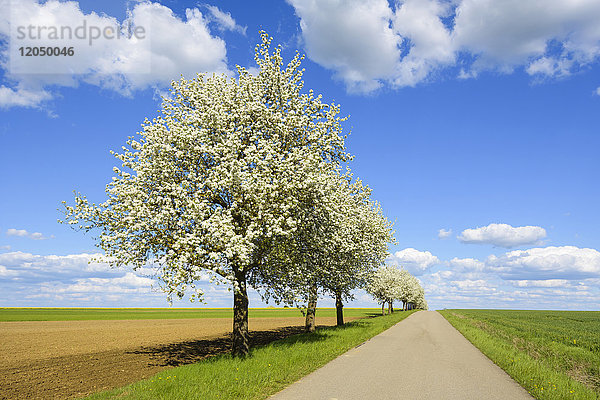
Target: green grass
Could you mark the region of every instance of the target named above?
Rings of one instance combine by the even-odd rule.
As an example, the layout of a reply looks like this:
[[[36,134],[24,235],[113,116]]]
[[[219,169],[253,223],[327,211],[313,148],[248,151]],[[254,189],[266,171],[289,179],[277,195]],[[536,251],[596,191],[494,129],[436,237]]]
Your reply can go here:
[[[488,357],[510,375],[537,399],[600,399],[600,312],[568,311],[523,311],[501,310],[445,310],[440,312],[449,322]]]
[[[232,309],[224,308],[0,308],[0,322],[13,321],[59,321],[82,320],[126,320],[149,319],[175,319],[198,318],[232,318]],[[301,311],[295,308],[250,308],[248,317],[255,318],[303,317]],[[344,317],[366,317],[380,312],[379,308],[344,308]],[[317,317],[335,317],[335,308],[318,308]]]
[[[91,395],[89,399],[263,399],[275,393],[343,353],[385,330],[414,312],[410,311],[354,321],[342,327],[321,328],[312,334],[299,334],[261,347],[253,348],[248,357],[240,359],[225,355],[213,357],[198,363],[166,370],[149,379],[118,389]]]

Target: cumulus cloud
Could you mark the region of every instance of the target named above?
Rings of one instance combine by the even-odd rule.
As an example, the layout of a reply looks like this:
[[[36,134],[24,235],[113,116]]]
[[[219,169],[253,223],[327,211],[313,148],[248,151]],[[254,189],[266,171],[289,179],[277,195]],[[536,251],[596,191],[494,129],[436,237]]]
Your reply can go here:
[[[465,280],[459,280],[451,281],[450,284],[462,290],[493,291],[497,289],[494,287],[487,281],[479,279],[480,280],[473,280],[467,279]]]
[[[17,229],[11,228],[6,231],[6,235],[9,236],[26,237],[35,240],[45,240],[53,238],[55,236],[52,236],[48,237],[39,232],[35,232],[31,233],[26,230],[22,229]]]
[[[586,281],[576,282],[567,281],[565,286],[556,281],[523,281],[518,284],[509,284],[491,275],[487,276],[483,279],[464,279],[456,276],[453,280],[437,279],[430,275],[423,275],[422,280],[430,306],[436,308],[497,308],[520,309],[556,309],[595,310],[600,300],[600,290]]]
[[[517,287],[561,287],[572,286],[571,281],[563,279],[549,279],[547,280],[517,280],[511,281],[511,284]]]
[[[472,258],[466,258],[460,259],[455,257],[447,263],[448,265],[454,269],[452,270],[464,272],[477,271],[483,271],[485,268],[485,263],[479,260]]]
[[[396,73],[392,83],[397,86],[414,86],[428,77],[432,71],[441,66],[454,64],[455,54],[450,32],[442,22],[442,18],[450,16],[450,10],[449,4],[433,0],[406,0],[399,4],[393,19],[393,26],[395,34],[402,38],[406,54],[397,62]]]
[[[594,249],[571,246],[551,247],[512,251],[500,256],[490,256],[486,261],[486,265],[505,279],[529,279],[533,280],[554,279],[574,279],[600,277],[600,252]]]
[[[63,86],[73,87],[84,82],[128,96],[134,91],[149,88],[161,88],[183,75],[189,78],[200,72],[228,73],[225,43],[221,38],[212,35],[207,25],[207,20],[197,8],[187,9],[184,18],[175,15],[171,9],[158,3],[142,2],[135,4],[123,22],[104,14],[82,12],[77,2],[49,1],[41,4],[33,0],[11,2],[10,13],[3,13],[0,17],[0,37],[11,37],[11,45],[19,35],[15,31],[20,26],[51,27],[70,27],[74,29],[86,22],[86,27],[94,26],[103,30],[115,27],[123,30],[127,27],[140,27],[144,29],[143,35],[109,39],[103,35],[89,44],[90,35],[83,41],[74,37],[61,39],[61,46],[74,46],[75,54],[71,57],[18,57],[18,47],[13,46],[2,49],[0,56],[6,79],[13,84],[0,86],[0,107],[7,108],[17,106],[28,107],[39,107],[53,97],[52,88]],[[55,46],[57,42],[46,35],[27,35],[18,42],[18,46]],[[215,9],[210,15],[220,21],[221,26],[230,22]]]
[[[390,25],[393,14],[386,0],[352,0],[343,2],[336,0],[289,0],[299,18],[306,52],[312,60],[327,68],[334,70],[337,77],[343,80],[350,91],[371,91],[380,87],[383,80],[393,78],[401,53],[399,47],[402,38],[395,34]]]
[[[509,73],[520,66],[531,75],[550,77],[565,76],[597,60],[600,55],[600,29],[597,22],[600,17],[600,3],[594,0],[571,2],[551,0],[543,2],[512,0],[499,2],[492,0],[462,0],[450,2],[438,0],[402,0],[392,5],[383,0],[353,1],[342,2],[334,0],[316,1],[289,0],[301,20],[300,24],[307,54],[316,62],[334,71],[336,76],[344,80],[350,90],[372,91],[385,84],[395,87],[410,86],[429,80],[435,72],[447,67],[461,67],[458,76],[462,78],[474,78],[483,70],[496,70]]]
[[[77,293],[146,293],[150,293],[153,284],[157,284],[154,280],[145,277],[141,277],[131,272],[128,272],[124,275],[119,277],[103,278],[92,277],[76,279],[74,283],[52,282],[44,282],[40,287],[41,293],[54,293],[61,294],[68,293],[72,294]]]
[[[530,309],[570,309],[595,310],[600,302],[600,252],[594,249],[567,246],[557,247],[550,246],[525,250],[509,251],[502,255],[492,255],[483,260],[472,258],[454,258],[443,263],[447,268],[423,273],[420,277],[426,292],[429,304],[434,308],[480,308],[484,307]]]
[[[225,12],[221,10],[215,6],[207,5],[206,7],[210,13],[209,20],[215,22],[221,30],[227,30],[234,31],[246,36],[247,27],[238,25],[230,13]]]
[[[593,0],[570,2],[555,0],[544,1],[542,5],[538,2],[513,0],[500,2],[492,0],[462,0],[456,10],[454,38],[456,47],[479,57],[474,68],[491,68],[511,71],[515,66],[524,65],[530,74],[567,75],[574,66],[588,64],[600,54],[600,30],[597,23],[600,13],[600,3]]]
[[[151,269],[142,272],[112,268],[108,265],[91,261],[100,254],[39,255],[22,252],[0,253],[0,291],[0,300],[4,304],[12,304],[16,306],[49,305],[63,306],[105,304],[115,301],[121,304],[139,304],[152,299],[160,304],[165,302],[165,295],[157,290],[158,285],[156,280],[143,274]]]
[[[0,253],[0,265],[13,271],[18,271],[18,276],[22,279],[34,279],[54,278],[61,276],[69,277],[84,274],[113,274],[123,270],[113,269],[107,264],[92,261],[101,254],[89,254],[85,253],[68,255],[61,256],[57,255],[37,255],[18,251],[14,252]]]
[[[128,268],[112,268],[107,264],[91,262],[101,254],[40,255],[21,252],[0,253],[0,304],[8,306],[150,306],[163,307],[167,305],[165,293],[160,289],[161,285],[157,275],[158,270],[152,265],[133,271]],[[231,305],[231,297],[230,286],[209,284],[209,275],[204,274],[197,287],[205,292],[204,299],[213,306],[226,307]],[[262,304],[260,296],[256,291],[250,290],[249,295],[256,306]],[[186,296],[181,305],[191,304]]]
[[[399,251],[388,257],[388,262],[397,264],[415,275],[420,275],[433,266],[441,262],[438,258],[428,251],[420,251],[413,248],[406,248],[406,249]]]
[[[445,230],[447,229],[440,229],[438,232],[438,238],[441,239],[446,239],[450,237],[452,233],[452,231],[451,229]]]
[[[493,223],[487,226],[464,230],[458,238],[461,242],[471,244],[491,244],[495,246],[508,248],[531,244],[539,243],[541,239],[546,238],[546,232],[543,228],[536,226],[513,227],[507,224],[497,224]]]
[[[14,106],[23,107],[39,108],[41,104],[51,99],[52,95],[47,91],[43,89],[29,89],[18,84],[16,88],[12,88],[4,86],[0,86],[0,108],[9,108]]]
[[[8,277],[15,276],[19,273],[18,272],[14,270],[11,270],[2,265],[0,265],[0,277],[4,277],[4,278]]]

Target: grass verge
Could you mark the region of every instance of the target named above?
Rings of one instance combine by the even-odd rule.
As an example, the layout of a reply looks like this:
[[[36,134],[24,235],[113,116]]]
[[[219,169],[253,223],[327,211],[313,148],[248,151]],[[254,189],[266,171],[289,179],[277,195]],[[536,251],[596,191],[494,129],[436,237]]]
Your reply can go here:
[[[562,328],[571,331],[569,337],[561,341],[556,332],[561,330],[560,323],[551,312],[538,311],[462,310],[444,310],[440,312],[460,333],[521,385],[534,397],[541,400],[570,399],[595,400],[600,399],[600,384],[597,361],[600,355],[594,345],[577,347],[577,339],[572,338],[579,327],[582,334],[590,334],[574,320],[569,324],[562,321]]]
[[[300,334],[274,342],[268,345],[251,349],[249,356],[241,359],[225,355],[213,357],[198,363],[166,370],[148,379],[117,389],[92,395],[88,399],[252,399],[263,399],[275,393],[347,351],[389,328],[415,311],[408,311],[382,316],[357,320],[340,327],[322,328],[311,334]]]

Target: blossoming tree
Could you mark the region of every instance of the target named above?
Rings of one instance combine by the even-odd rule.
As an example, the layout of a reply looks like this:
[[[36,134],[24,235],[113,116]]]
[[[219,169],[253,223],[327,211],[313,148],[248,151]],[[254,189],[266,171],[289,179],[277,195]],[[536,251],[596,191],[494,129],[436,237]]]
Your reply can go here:
[[[393,301],[398,300],[403,302],[403,310],[415,308],[423,309],[427,309],[427,303],[424,297],[424,291],[418,280],[406,270],[397,268],[396,266],[387,265],[381,267],[375,271],[371,278],[367,287],[367,292],[371,294],[376,300],[382,304],[382,315],[384,314],[385,304],[388,303],[389,309],[389,313],[393,312]]]
[[[384,217],[378,204],[370,199],[371,190],[359,180],[354,180],[349,172],[342,175],[335,171],[328,173],[321,173],[319,177],[321,181],[319,196],[310,200],[310,206],[304,208],[309,211],[303,216],[301,226],[288,238],[290,242],[284,253],[277,253],[271,263],[282,266],[278,273],[261,279],[265,287],[263,292],[266,296],[288,304],[303,305],[307,304],[306,317],[306,331],[313,331],[315,327],[315,316],[318,292],[336,298],[337,319],[339,325],[343,324],[343,301],[352,297],[352,290],[364,285],[375,268],[382,263],[387,254],[387,244],[393,241],[391,223]],[[279,279],[281,274],[288,274],[287,279]],[[284,284],[284,288],[277,285]]]
[[[348,188],[353,196],[346,196],[346,201],[350,204],[344,209],[338,211],[339,225],[331,240],[332,245],[329,259],[332,267],[324,269],[318,276],[317,284],[322,287],[324,291],[334,296],[336,301],[336,307],[337,325],[343,325],[343,302],[353,297],[352,291],[357,288],[365,287],[374,270],[383,263],[387,255],[388,243],[394,242],[392,225],[383,215],[379,204],[370,199],[371,190],[358,180]],[[343,205],[345,201],[341,198],[335,203]]]
[[[106,188],[108,199],[100,204],[91,203],[84,195],[76,194],[74,205],[66,205],[64,221],[85,231],[96,230],[98,243],[110,264],[131,266],[135,269],[151,263],[160,265],[159,277],[169,299],[174,295],[181,297],[189,290],[200,300],[204,293],[194,285],[205,273],[213,279],[230,284],[233,290],[233,355],[245,355],[248,351],[248,284],[259,287],[266,276],[281,287],[297,270],[279,274],[282,266],[269,262],[273,253],[286,253],[285,247],[307,213],[305,200],[321,190],[318,177],[323,171],[334,170],[350,156],[345,152],[339,106],[325,103],[311,91],[303,93],[301,58],[298,54],[284,67],[280,47],[271,50],[269,36],[262,31],[262,43],[256,46],[255,58],[259,71],[255,76],[242,67],[237,67],[237,77],[198,74],[194,79],[173,82],[172,97],[164,99],[160,116],[144,122],[138,138],[130,138],[122,153],[113,153],[122,163],[122,168],[115,168],[116,175]]]

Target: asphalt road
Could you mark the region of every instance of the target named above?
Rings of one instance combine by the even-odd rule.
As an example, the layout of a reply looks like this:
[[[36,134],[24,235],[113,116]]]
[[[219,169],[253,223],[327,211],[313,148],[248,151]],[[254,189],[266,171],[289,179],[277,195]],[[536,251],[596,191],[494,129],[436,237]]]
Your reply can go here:
[[[506,400],[533,399],[528,393],[502,370],[494,364],[460,334],[436,311],[419,311],[376,337],[351,350],[273,396],[274,400],[333,400],[410,399],[461,400],[472,399],[483,400]]]

